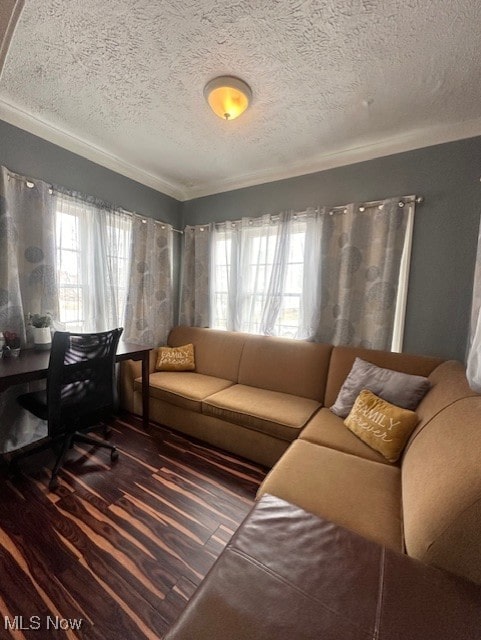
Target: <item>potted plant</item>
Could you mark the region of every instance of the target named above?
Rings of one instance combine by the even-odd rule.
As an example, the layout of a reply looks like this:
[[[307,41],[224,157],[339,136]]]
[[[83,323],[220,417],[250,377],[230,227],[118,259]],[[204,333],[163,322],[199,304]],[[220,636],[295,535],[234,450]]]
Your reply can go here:
[[[4,336],[5,343],[3,347],[2,352],[3,357],[18,357],[20,353],[20,338],[15,332],[5,331]]]
[[[37,314],[29,314],[29,323],[33,328],[34,348],[37,350],[48,350],[51,346],[51,332],[50,328],[52,320],[50,313],[42,314],[35,313]]]

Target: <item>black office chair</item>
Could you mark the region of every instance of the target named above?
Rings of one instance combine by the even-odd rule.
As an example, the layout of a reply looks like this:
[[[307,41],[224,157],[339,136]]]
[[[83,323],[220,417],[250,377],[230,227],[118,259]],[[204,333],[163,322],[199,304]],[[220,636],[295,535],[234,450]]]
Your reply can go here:
[[[60,449],[52,471],[49,487],[51,491],[58,487],[57,476],[63,464],[67,451],[76,442],[91,444],[111,450],[111,461],[118,459],[118,453],[115,447],[107,442],[84,434],[101,422],[107,423],[115,409],[116,401],[115,368],[115,357],[119,340],[123,329],[119,328],[110,331],[86,334],[63,332],[57,331],[53,337],[48,369],[46,391],[29,393],[19,396],[18,401],[20,405],[41,419],[47,420],[48,428],[48,437],[29,449],[14,456],[10,462],[13,472],[17,469],[18,460],[51,447]]]

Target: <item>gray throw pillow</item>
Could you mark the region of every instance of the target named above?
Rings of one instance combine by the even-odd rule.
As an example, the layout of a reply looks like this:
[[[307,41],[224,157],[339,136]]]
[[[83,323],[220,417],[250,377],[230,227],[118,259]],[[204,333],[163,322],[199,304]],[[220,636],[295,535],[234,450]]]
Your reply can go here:
[[[409,410],[415,410],[419,403],[431,386],[427,378],[420,376],[407,374],[379,367],[360,358],[356,358],[349,374],[341,388],[334,404],[331,408],[332,412],[343,418],[347,417],[357,397],[362,390],[366,389],[390,403]]]

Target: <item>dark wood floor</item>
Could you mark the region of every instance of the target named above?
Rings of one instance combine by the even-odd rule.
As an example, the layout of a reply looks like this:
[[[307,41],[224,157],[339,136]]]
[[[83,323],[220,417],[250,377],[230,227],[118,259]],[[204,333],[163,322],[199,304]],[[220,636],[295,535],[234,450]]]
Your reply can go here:
[[[47,491],[49,454],[40,454],[22,464],[23,474],[11,482],[3,471],[0,482],[0,638],[36,639],[45,638],[87,638],[108,640],[155,639],[162,638],[253,504],[255,493],[265,473],[261,467],[159,428],[152,427],[148,434],[143,432],[140,420],[127,415],[114,423],[112,437],[120,452],[120,458],[111,468],[108,452],[78,446],[60,475],[59,489],[53,494]],[[80,630],[74,626],[81,620]]]

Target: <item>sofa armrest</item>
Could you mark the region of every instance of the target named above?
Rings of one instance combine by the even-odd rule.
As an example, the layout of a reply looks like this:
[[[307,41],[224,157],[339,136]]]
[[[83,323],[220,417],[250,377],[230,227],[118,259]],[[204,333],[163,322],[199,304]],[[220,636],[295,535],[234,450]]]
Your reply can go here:
[[[137,378],[141,377],[141,371],[142,365],[141,361],[125,360],[120,363],[119,382],[120,404],[121,408],[134,414],[134,383]],[[155,365],[157,358],[157,349],[152,349],[149,354],[149,373],[153,373],[155,370]]]

